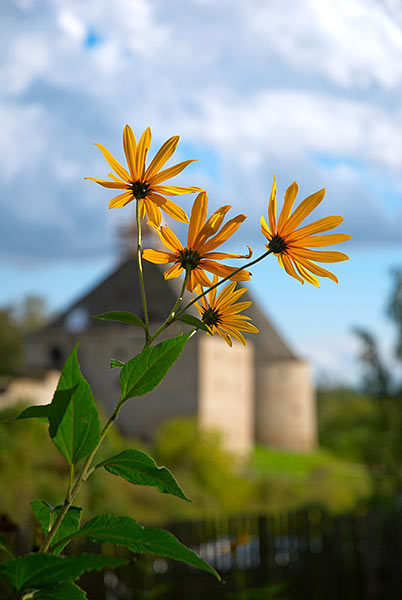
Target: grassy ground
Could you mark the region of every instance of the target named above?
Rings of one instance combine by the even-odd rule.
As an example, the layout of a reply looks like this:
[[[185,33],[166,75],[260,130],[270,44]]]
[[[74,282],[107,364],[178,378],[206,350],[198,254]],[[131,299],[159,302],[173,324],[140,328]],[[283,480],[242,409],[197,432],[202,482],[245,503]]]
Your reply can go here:
[[[173,473],[193,503],[188,503],[145,486],[134,486],[122,479],[99,469],[88,481],[76,501],[87,508],[87,516],[108,510],[116,514],[128,514],[148,523],[158,523],[186,518],[201,518],[214,515],[252,512],[273,512],[296,509],[311,503],[319,503],[334,511],[348,510],[370,493],[370,482],[364,467],[340,459],[326,451],[320,450],[310,454],[298,454],[279,451],[258,446],[247,462],[240,462],[222,449],[218,435],[198,432],[195,422],[182,419],[166,424],[153,445],[144,449],[154,456],[159,465],[166,465]],[[68,470],[65,462],[50,442],[45,424],[33,420],[0,422],[0,511],[8,514],[19,522],[32,520],[32,512],[29,504],[32,499],[41,498],[55,504],[62,502]],[[115,430],[109,438],[102,454],[112,455],[130,447],[141,447],[138,441],[124,438]]]
[[[257,445],[250,459],[250,467],[257,477],[272,483],[273,487],[270,495],[270,504],[275,505],[280,503],[289,507],[310,502],[317,502],[322,503],[332,510],[341,511],[350,508],[360,500],[368,496],[371,491],[370,481],[366,468],[361,465],[341,459],[327,450],[318,450],[312,453],[300,454],[271,449]],[[282,500],[274,490],[281,490]]]

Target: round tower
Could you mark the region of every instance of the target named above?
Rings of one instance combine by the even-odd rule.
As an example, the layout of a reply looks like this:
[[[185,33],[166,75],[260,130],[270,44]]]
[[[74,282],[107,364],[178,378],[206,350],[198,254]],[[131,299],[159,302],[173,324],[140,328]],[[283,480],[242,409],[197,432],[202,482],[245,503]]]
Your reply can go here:
[[[291,451],[313,451],[317,445],[317,431],[315,397],[310,365],[305,361],[298,359],[285,359],[265,362],[257,367],[257,386],[258,391],[255,410],[256,420],[256,441],[273,447]]]

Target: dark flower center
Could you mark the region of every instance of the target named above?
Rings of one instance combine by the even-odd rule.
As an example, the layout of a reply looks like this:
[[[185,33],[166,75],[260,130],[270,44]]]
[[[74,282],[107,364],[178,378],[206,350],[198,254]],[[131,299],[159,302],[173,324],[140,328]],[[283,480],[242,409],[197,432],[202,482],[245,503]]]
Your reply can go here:
[[[184,269],[194,270],[199,264],[201,260],[199,253],[195,250],[187,248],[183,248],[185,249],[179,251],[179,257],[178,261]]]
[[[269,243],[268,245],[268,249],[272,252],[276,254],[281,254],[286,251],[287,247],[287,243],[280,236],[276,234]]]
[[[150,187],[147,183],[140,181],[136,181],[131,185],[132,192],[134,196],[137,200],[145,198],[147,194],[149,191]]]
[[[204,309],[204,312],[202,316],[202,321],[208,326],[217,326],[222,323],[222,319],[217,309],[213,309],[212,307],[207,308],[209,309]]]

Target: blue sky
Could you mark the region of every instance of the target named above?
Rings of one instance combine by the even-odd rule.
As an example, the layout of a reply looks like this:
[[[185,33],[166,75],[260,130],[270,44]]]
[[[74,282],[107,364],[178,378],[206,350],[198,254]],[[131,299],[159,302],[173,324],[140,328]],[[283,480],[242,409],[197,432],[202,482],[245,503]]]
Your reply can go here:
[[[108,171],[103,158],[92,142],[100,142],[122,159],[121,134],[126,122],[139,134],[149,124],[154,136],[153,149],[173,134],[182,135],[175,159],[198,158],[176,182],[206,188],[212,208],[229,203],[249,216],[229,248],[241,252],[248,243],[258,252],[263,245],[258,223],[261,214],[265,214],[274,172],[278,178],[279,199],[292,180],[298,180],[301,199],[324,186],[328,193],[313,218],[336,213],[346,218],[339,230],[353,235],[353,241],[342,246],[352,260],[332,266],[341,283],[323,281],[320,291],[288,278],[273,260],[256,266],[250,288],[295,348],[314,363],[317,378],[353,382],[359,377],[356,342],[350,328],[359,323],[379,334],[384,353],[391,354],[392,330],[382,314],[390,284],[389,268],[402,264],[402,9],[399,1],[351,0],[247,0],[197,0],[161,2],[157,0],[63,0],[11,0],[0,4],[1,37],[0,100],[2,131],[0,138],[0,199],[3,215],[0,222],[0,304],[15,302],[28,292],[47,295],[51,309],[61,309],[111,269],[117,258],[116,228],[132,216],[131,209],[107,211],[109,192],[83,179],[87,175],[105,177]],[[191,197],[181,197],[182,206],[191,207]]]

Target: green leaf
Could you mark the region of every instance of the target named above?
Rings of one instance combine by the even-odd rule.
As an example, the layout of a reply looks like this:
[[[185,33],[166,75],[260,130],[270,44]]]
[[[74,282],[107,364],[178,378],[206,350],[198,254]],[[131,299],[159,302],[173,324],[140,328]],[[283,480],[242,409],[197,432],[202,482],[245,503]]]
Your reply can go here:
[[[87,596],[85,592],[75,584],[71,582],[66,582],[59,585],[52,587],[44,588],[37,591],[32,595],[33,600],[86,600]]]
[[[48,415],[50,404],[45,405],[40,405],[32,406],[28,407],[21,412],[16,418],[16,420],[30,418],[36,418],[41,421],[48,422]]]
[[[15,557],[13,553],[8,546],[4,538],[0,534],[0,555],[5,553],[6,554],[11,557]]]
[[[196,328],[197,329],[201,329],[209,333],[211,333],[211,332],[207,325],[201,320],[191,315],[186,314],[177,319],[177,320],[187,324]]]
[[[31,589],[58,585],[63,582],[77,579],[83,573],[87,571],[100,570],[105,567],[114,568],[124,564],[127,562],[111,557],[93,554],[83,554],[73,557],[64,557],[41,553],[32,553],[4,563],[0,565],[0,575],[2,575],[13,585],[16,590]]]
[[[177,360],[191,334],[191,333],[168,339],[154,346],[148,348],[126,363],[122,369],[120,376],[120,380],[122,393],[121,400],[124,401],[132,397],[144,395],[150,392],[162,381],[168,371]]]
[[[97,315],[93,315],[94,318],[105,320],[109,320],[121,322],[141,327],[146,331],[146,327],[142,319],[133,313],[124,311],[113,311]]]
[[[110,367],[111,369],[116,368],[121,368],[123,367],[125,363],[115,359],[111,359],[110,363]]]
[[[62,544],[59,544],[60,541],[79,530],[82,508],[77,506],[71,506],[62,521],[53,539],[51,548],[54,554],[59,554],[63,549],[67,545],[68,541]],[[52,526],[63,508],[63,504],[55,507],[42,500],[35,500],[30,503],[36,517],[40,524],[45,537]],[[56,545],[58,549],[54,549]]]
[[[70,464],[75,464],[88,455],[98,444],[100,437],[100,423],[92,392],[88,382],[82,377],[77,357],[78,343],[66,361],[52,402],[49,408],[49,434],[57,448]]]
[[[158,467],[153,458],[146,453],[139,450],[130,449],[122,452],[99,463],[96,468],[103,467],[108,471],[115,475],[120,476],[132,483],[138,485],[147,485],[155,487],[161,492],[174,495],[185,500],[190,501],[186,496],[170,471],[165,467]]]
[[[111,514],[106,513],[96,516],[91,520],[77,533],[70,537],[84,537],[96,542],[108,542],[113,544],[126,546],[131,551],[135,553],[145,553],[162,556],[177,560],[206,571],[214,575],[220,580],[218,573],[195,553],[180,542],[169,532],[161,529],[153,528],[145,528],[133,519],[129,517],[116,517]]]

